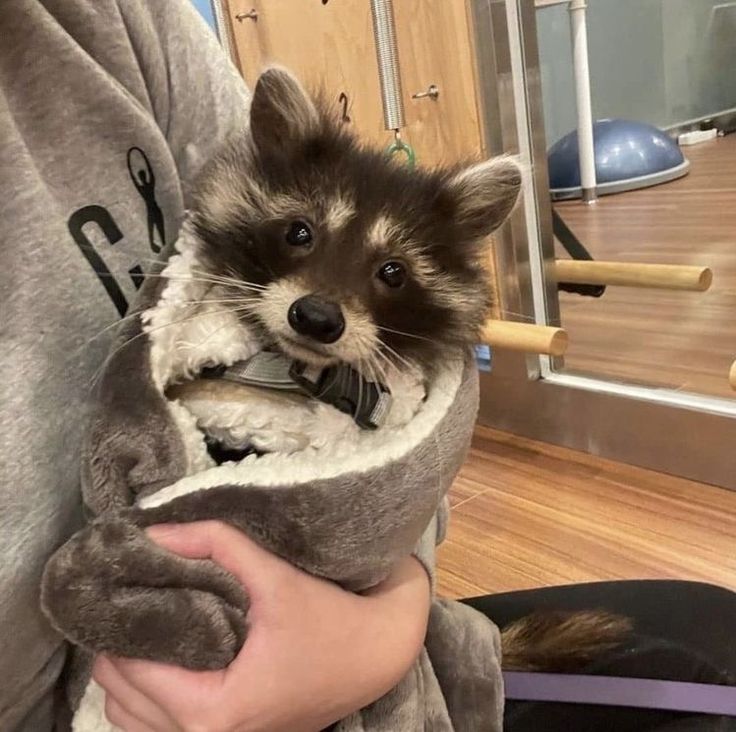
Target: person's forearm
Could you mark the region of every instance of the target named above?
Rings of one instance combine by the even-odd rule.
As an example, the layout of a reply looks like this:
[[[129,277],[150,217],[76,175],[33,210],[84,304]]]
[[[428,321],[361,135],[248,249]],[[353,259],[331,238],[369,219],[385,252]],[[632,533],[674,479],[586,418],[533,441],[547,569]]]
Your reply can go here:
[[[386,692],[401,680],[421,651],[425,637],[430,606],[430,583],[426,571],[420,562],[414,557],[408,557],[398,563],[387,579],[367,592],[365,598],[374,605],[372,613],[375,621],[376,635],[374,639],[377,653],[383,656],[377,660],[379,667],[386,671]]]
[[[409,556],[397,563],[388,578],[378,585],[366,592],[366,596],[372,597],[391,598],[399,602],[407,602],[411,604],[417,602],[423,603],[429,611],[430,589],[429,576],[419,560],[412,556]]]

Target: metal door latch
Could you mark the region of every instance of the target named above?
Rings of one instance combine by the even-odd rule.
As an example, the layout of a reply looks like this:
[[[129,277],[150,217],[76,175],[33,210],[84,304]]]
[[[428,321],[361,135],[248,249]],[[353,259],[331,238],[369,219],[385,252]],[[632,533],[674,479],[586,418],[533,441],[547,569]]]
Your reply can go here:
[[[431,84],[426,91],[419,92],[412,94],[412,99],[430,98],[434,100],[438,99],[439,93],[439,88],[435,84]]]
[[[258,11],[254,8],[249,11],[236,14],[235,17],[236,20],[241,23],[246,19],[250,19],[256,21],[257,21],[258,17]]]

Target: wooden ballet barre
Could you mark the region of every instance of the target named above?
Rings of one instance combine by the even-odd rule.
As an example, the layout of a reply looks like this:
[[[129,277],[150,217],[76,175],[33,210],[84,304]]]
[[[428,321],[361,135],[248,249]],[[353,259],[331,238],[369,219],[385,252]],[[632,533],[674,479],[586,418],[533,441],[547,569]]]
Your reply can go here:
[[[736,390],[736,361],[734,361],[730,369],[729,376],[729,382],[732,389]]]
[[[712,283],[712,272],[708,267],[660,264],[648,264],[561,259],[555,261],[556,282],[575,284],[603,285],[695,291],[707,291]]]
[[[568,336],[566,331],[561,328],[500,320],[489,319],[484,326],[482,333],[482,342],[490,346],[533,353],[560,356],[565,353],[568,343]]]

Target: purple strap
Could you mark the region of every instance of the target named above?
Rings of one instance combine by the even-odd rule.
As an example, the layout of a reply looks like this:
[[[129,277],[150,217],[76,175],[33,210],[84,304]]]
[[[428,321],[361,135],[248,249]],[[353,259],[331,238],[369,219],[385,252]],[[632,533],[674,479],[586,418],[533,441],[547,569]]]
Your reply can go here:
[[[505,686],[505,698],[515,700],[620,706],[719,715],[736,716],[736,686],[731,686],[660,680],[587,675],[508,671],[503,673]]]

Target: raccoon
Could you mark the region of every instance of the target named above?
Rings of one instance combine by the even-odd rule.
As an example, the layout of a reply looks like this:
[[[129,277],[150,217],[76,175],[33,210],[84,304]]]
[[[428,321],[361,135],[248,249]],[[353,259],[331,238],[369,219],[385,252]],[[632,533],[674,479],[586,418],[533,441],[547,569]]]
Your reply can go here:
[[[203,246],[201,256],[209,274],[224,281],[244,283],[250,294],[239,309],[280,350],[289,357],[319,367],[345,362],[359,371],[382,371],[382,364],[415,364],[428,371],[451,349],[463,348],[478,342],[479,332],[491,304],[487,237],[504,222],[517,201],[521,180],[520,167],[508,156],[472,164],[432,170],[412,170],[361,144],[325,103],[323,95],[310,96],[288,71],[271,67],[259,77],[252,96],[249,131],[228,144],[201,175],[192,211],[193,226]]]
[[[475,345],[492,303],[488,268],[488,237],[508,218],[520,194],[521,170],[512,157],[502,156],[480,162],[428,170],[413,170],[360,143],[326,103],[323,95],[310,96],[287,70],[272,67],[259,77],[252,96],[249,131],[231,141],[205,169],[197,185],[191,221],[201,247],[199,259],[214,281],[228,284],[236,311],[288,357],[320,368],[345,363],[361,373],[384,373],[387,365],[394,368],[412,367],[430,376],[448,353]],[[620,644],[630,630],[629,621],[601,610],[578,613],[545,613],[520,619],[503,629],[504,669],[576,669]]]

